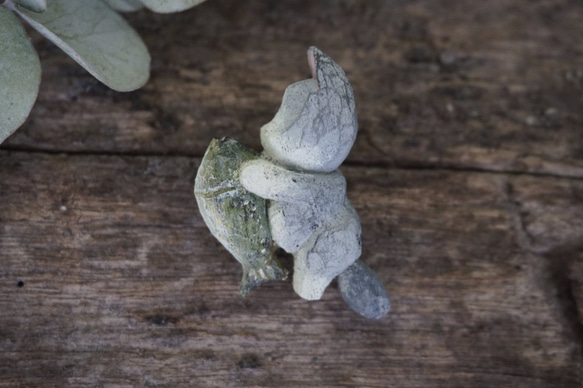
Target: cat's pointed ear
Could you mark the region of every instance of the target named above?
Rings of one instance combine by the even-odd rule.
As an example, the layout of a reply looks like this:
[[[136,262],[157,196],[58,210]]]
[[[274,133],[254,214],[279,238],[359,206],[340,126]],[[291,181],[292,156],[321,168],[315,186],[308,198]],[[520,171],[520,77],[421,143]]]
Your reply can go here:
[[[357,131],[357,121],[353,90],[344,72],[338,64],[316,47],[311,47],[308,51],[308,61],[314,78],[292,84],[286,89],[280,109],[272,121],[261,128],[261,140],[266,154],[284,165],[310,171],[327,172],[335,170],[347,156],[355,140]]]

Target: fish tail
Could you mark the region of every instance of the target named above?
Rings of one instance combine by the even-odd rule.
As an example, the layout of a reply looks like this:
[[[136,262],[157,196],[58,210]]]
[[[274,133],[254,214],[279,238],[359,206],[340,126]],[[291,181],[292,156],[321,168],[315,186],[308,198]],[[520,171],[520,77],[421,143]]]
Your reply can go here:
[[[261,261],[261,265],[251,266],[243,266],[243,273],[240,285],[240,292],[243,297],[256,288],[265,283],[285,280],[288,275],[288,271],[282,267],[278,260],[272,256],[268,260],[262,259]]]

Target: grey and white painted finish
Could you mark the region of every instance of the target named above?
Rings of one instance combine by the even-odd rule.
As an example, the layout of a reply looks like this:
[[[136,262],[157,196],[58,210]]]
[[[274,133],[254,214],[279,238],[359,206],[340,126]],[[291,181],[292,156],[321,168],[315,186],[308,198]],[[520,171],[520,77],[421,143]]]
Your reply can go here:
[[[361,255],[361,226],[357,213],[346,197],[346,181],[338,169],[350,151],[357,135],[357,121],[353,90],[343,70],[331,58],[315,47],[308,49],[308,58],[313,78],[291,84],[285,91],[280,108],[273,120],[261,128],[261,140],[264,150],[259,157],[242,158],[234,173],[246,195],[251,194],[267,201],[267,217],[273,245],[281,248],[294,256],[293,288],[297,294],[306,300],[319,300],[332,279],[339,277],[339,289],[343,298],[351,308],[367,318],[378,319],[387,313],[390,307],[388,294],[383,284],[373,271],[358,259]],[[214,223],[224,228],[224,214],[203,214],[207,224]],[[205,186],[197,183],[200,194]],[[234,253],[233,244],[225,244]],[[212,232],[218,236],[216,225]],[[262,222],[258,219],[244,222]],[[246,265],[239,254],[239,261]]]

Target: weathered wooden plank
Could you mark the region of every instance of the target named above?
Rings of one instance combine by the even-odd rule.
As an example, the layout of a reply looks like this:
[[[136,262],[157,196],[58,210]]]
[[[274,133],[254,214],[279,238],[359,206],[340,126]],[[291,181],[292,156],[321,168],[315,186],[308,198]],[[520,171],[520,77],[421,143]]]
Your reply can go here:
[[[29,121],[2,148],[77,151],[201,155],[212,137],[233,136],[248,144],[259,145],[258,129],[274,116],[286,85],[309,76],[304,53],[309,45],[318,45],[342,65],[355,88],[361,132],[349,160],[364,163],[393,164],[399,166],[435,166],[503,171],[519,171],[583,177],[583,101],[580,97],[583,90],[583,7],[571,0],[546,0],[534,2],[495,0],[476,5],[475,0],[410,2],[371,0],[310,2],[291,0],[272,2],[257,1],[213,0],[182,14],[160,16],[145,11],[129,17],[145,39],[154,57],[151,82],[142,90],[127,95],[108,91],[47,42],[36,39],[42,58],[44,74],[40,97]]]
[[[571,264],[569,268],[569,278],[571,282],[570,286],[571,296],[574,300],[577,313],[573,315],[575,315],[579,323],[579,327],[583,327],[583,258],[581,254],[579,254],[578,258],[576,257]]]
[[[381,321],[367,321],[346,308],[334,286],[327,290],[322,301],[308,303],[295,296],[289,283],[268,285],[241,299],[238,293],[240,266],[210,235],[197,212],[192,190],[199,159],[182,157],[76,156],[2,152],[0,156],[0,313],[0,386],[173,386],[226,387],[252,386],[489,387],[578,387],[581,383],[581,326],[572,320],[573,304],[559,302],[560,278],[570,278],[560,267],[549,277],[549,268],[560,251],[573,252],[572,240],[583,241],[583,227],[573,216],[581,213],[582,181],[497,174],[346,167],[348,193],[363,222],[364,260],[379,273],[392,295],[393,311]],[[549,211],[555,214],[551,222],[544,218]]]

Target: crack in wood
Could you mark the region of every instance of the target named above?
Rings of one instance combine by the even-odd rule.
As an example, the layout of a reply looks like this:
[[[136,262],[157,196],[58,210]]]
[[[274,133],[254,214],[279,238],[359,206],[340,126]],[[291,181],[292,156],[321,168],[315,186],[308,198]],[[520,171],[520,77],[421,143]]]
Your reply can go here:
[[[518,176],[528,176],[546,178],[552,178],[579,181],[583,181],[583,177],[540,172],[503,169],[492,169],[475,167],[471,167],[449,163],[437,163],[433,164],[429,163],[419,163],[394,160],[387,162],[373,162],[369,163],[365,162],[350,160],[346,160],[340,167],[368,168],[394,170],[429,171],[441,171],[467,173],[490,174],[494,174]],[[120,152],[114,151],[94,151],[90,150],[78,151],[70,151],[30,149],[25,147],[11,146],[0,146],[0,152],[11,152],[35,154],[97,157],[101,156],[124,157],[142,157],[185,158],[202,159],[204,154],[177,152],[171,152],[167,153],[152,151],[154,152],[142,151],[137,152],[129,151]]]

